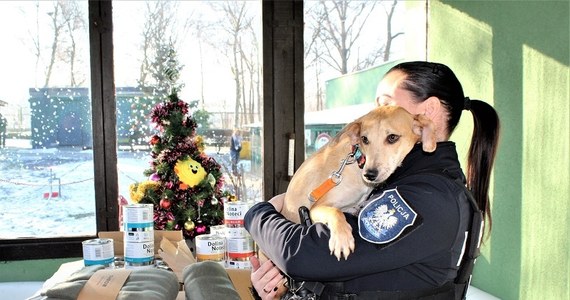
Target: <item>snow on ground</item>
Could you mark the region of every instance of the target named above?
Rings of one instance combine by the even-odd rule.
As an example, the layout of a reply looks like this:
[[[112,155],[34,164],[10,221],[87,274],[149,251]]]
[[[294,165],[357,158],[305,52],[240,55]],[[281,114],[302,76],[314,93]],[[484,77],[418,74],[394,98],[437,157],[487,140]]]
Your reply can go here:
[[[0,239],[9,239],[43,237],[86,236],[96,234],[94,178],[92,150],[70,149],[32,149],[23,142],[16,140],[7,140],[7,148],[0,150]],[[150,157],[148,152],[118,151],[118,163],[119,193],[129,200],[128,186],[134,182],[144,180],[143,172],[149,165]],[[249,191],[257,191],[253,197],[260,197],[261,179],[250,176],[254,180],[248,180]],[[227,153],[209,153],[220,163],[230,162]],[[43,197],[51,192],[61,192],[57,197]],[[231,180],[227,180],[226,188],[232,189]],[[62,184],[58,187],[58,180]]]

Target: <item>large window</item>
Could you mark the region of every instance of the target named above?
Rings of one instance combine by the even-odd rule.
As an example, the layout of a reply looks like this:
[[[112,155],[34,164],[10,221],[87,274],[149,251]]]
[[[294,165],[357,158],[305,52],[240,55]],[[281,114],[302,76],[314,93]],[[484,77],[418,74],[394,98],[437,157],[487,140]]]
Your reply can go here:
[[[0,6],[0,39],[3,45],[0,57],[0,111],[1,115],[0,134],[0,239],[48,238],[95,235],[96,229],[91,106],[87,1],[1,1]]]

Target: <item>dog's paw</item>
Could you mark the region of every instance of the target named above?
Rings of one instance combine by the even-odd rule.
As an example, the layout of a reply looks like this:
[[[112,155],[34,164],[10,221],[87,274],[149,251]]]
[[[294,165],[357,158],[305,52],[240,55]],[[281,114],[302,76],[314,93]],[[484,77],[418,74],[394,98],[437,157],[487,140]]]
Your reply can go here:
[[[340,222],[334,225],[329,227],[331,231],[331,237],[329,241],[329,248],[332,254],[340,261],[343,256],[346,260],[350,253],[354,251],[355,246],[355,242],[354,238],[352,234],[352,227],[346,222]]]

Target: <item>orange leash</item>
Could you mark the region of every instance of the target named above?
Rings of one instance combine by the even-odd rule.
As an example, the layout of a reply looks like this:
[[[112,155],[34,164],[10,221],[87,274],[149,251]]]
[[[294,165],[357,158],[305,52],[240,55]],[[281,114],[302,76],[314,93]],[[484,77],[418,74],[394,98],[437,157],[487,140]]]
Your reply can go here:
[[[328,179],[324,181],[321,185],[312,191],[309,196],[309,200],[312,202],[316,202],[317,201],[321,198],[329,191],[339,183],[334,182],[331,176]]]
[[[360,149],[358,144],[352,145],[352,152],[349,153],[346,158],[342,160],[339,169],[331,174],[331,176],[309,194],[309,198],[310,202],[315,202],[320,199],[335,186],[339,185],[342,180],[342,173],[346,165],[355,162],[354,158],[357,156],[358,163],[361,170],[365,162],[365,158]]]

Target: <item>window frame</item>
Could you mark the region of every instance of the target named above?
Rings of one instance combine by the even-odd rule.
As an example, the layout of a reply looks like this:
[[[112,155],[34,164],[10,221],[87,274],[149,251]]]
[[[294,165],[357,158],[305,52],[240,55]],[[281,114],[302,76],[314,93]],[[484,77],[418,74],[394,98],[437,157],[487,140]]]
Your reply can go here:
[[[264,88],[263,105],[263,137],[264,199],[268,199],[277,194],[285,192],[290,179],[287,173],[289,160],[288,155],[289,139],[294,138],[294,169],[298,168],[304,159],[304,120],[303,15],[303,0],[280,1],[262,0],[263,62],[263,84]],[[90,49],[93,153],[97,232],[118,230],[118,193],[116,113],[114,74],[112,1],[97,1],[89,0],[88,5],[89,37]],[[82,257],[82,241],[96,236],[85,236],[81,237],[0,240],[1,260],[8,261],[37,259]]]

